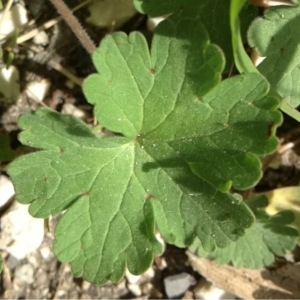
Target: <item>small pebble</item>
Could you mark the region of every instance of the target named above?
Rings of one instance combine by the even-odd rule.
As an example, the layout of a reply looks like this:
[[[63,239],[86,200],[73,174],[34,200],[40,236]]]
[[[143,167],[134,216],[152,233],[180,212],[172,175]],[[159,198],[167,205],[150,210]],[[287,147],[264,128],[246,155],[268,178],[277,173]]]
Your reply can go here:
[[[153,287],[152,283],[148,282],[146,282],[142,284],[141,283],[140,287],[143,295],[149,295],[153,289]]]
[[[20,4],[17,4],[12,6],[12,8],[8,12],[5,19],[3,21],[1,25],[2,25],[0,29],[0,38],[2,38],[10,34],[15,30],[18,28],[21,28],[28,23],[27,11],[24,6]],[[2,11],[0,14],[0,20],[2,17]]]
[[[122,281],[118,283],[117,288],[120,293],[119,294],[119,295],[123,295],[127,294],[128,291],[126,286],[126,282],[127,281],[123,280]]]
[[[46,32],[44,31],[39,32],[37,35],[34,36],[33,41],[36,45],[38,45],[47,46],[49,43],[49,38]]]
[[[34,270],[31,264],[25,264],[16,269],[15,274],[15,280],[18,280],[25,283],[29,284],[33,283],[34,277],[33,278],[34,273]]]
[[[146,279],[150,279],[154,278],[155,274],[155,272],[153,268],[151,267],[141,276],[144,277]]]
[[[6,261],[6,264],[9,269],[10,270],[14,270],[17,266],[19,262],[17,258],[12,255],[8,255],[8,257]]]
[[[47,286],[48,277],[48,273],[40,269],[38,269],[35,278],[36,276],[35,285],[38,287],[44,286],[46,285]],[[46,294],[48,293],[48,289],[45,290],[47,290]]]
[[[168,298],[172,298],[177,297],[184,294],[188,288],[196,283],[196,281],[194,277],[187,273],[184,272],[182,273],[166,277],[164,280],[164,284],[166,293],[168,297]]]
[[[82,119],[86,116],[85,115],[84,111],[78,108],[74,105],[70,103],[65,103],[62,108],[62,114],[66,114],[71,115],[77,118]]]
[[[40,251],[42,258],[43,256],[43,259],[47,260],[50,256],[51,253],[49,248],[47,247],[42,247],[41,249],[40,247]]]
[[[33,99],[37,102],[39,103],[43,102],[43,101],[49,90],[50,85],[50,81],[43,79],[44,80],[37,81],[33,81],[27,84],[25,91],[28,96]]]
[[[39,266],[39,262],[38,261],[35,253],[33,252],[31,253],[27,256],[27,258],[29,263],[35,268],[37,268]]]
[[[1,206],[5,205],[10,198],[15,194],[13,185],[10,179],[7,177],[3,175],[0,175],[0,206]]]
[[[84,281],[83,280],[82,287],[83,290],[88,290],[90,288],[91,284],[90,282]]]
[[[44,236],[44,221],[41,219],[36,219],[29,215],[28,210],[28,205],[25,205],[15,202],[11,210],[6,214],[2,217],[1,224],[1,229],[3,233],[0,239],[0,244],[2,248],[12,255],[18,259],[23,259],[29,254],[40,246]]]
[[[142,275],[135,275],[131,274],[128,270],[126,270],[126,274],[125,275],[127,280],[129,284],[135,284],[140,280],[141,276]]]
[[[56,296],[59,297],[63,298],[66,294],[66,292],[62,290],[60,290],[56,292]]]
[[[215,287],[212,283],[207,281],[208,280],[203,279],[197,284],[193,290],[196,299],[211,300],[227,299],[232,300],[237,298],[233,295],[219,288]]]
[[[134,295],[138,297],[142,295],[142,292],[138,284],[134,284],[130,283],[127,286],[129,291],[134,294]]]

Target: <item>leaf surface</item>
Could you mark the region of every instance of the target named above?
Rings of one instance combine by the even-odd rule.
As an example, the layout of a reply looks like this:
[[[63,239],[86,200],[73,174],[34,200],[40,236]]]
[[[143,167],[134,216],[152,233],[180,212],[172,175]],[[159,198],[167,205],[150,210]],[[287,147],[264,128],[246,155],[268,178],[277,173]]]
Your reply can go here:
[[[134,0],[135,5],[138,10],[151,16],[161,16],[173,13],[172,18],[175,20],[182,15],[188,16],[192,18],[200,18],[202,23],[204,24],[209,34],[211,41],[219,46],[223,51],[225,55],[227,64],[226,69],[232,66],[233,60],[233,54],[232,47],[230,42],[231,38],[231,33],[229,21],[229,14],[230,0],[169,0],[165,1],[157,0]],[[243,38],[246,37],[246,30],[256,14],[256,9],[252,6],[246,5],[242,11],[241,23],[242,27],[242,34]]]
[[[287,102],[290,106],[295,107],[299,106],[300,102],[300,87],[299,83],[300,73],[300,67],[299,63],[300,57],[300,6],[296,7],[273,7],[265,10],[263,17],[258,17],[249,28],[248,36],[249,44],[256,49],[257,53],[262,57],[266,57],[258,67],[259,71],[266,77],[273,87]]]
[[[155,224],[167,242],[182,247],[190,245],[196,236],[207,251],[226,246],[238,239],[253,222],[253,213],[242,201],[241,197],[229,193],[230,187],[245,189],[255,184],[261,175],[258,156],[272,152],[278,144],[273,131],[281,121],[281,115],[277,110],[280,100],[269,94],[269,84],[258,74],[242,75],[220,82],[224,64],[223,55],[218,47],[210,43],[207,33],[199,19],[183,18],[166,20],[157,28],[150,52],[144,37],[138,33],[126,34],[116,33],[105,38],[93,56],[94,63],[99,73],[91,75],[84,83],[84,91],[89,102],[94,105],[97,118],[104,127],[123,136],[99,138],[86,125],[70,116],[65,116],[46,109],[22,116],[19,124],[23,131],[20,138],[23,143],[42,150],[22,157],[11,164],[9,171],[15,185],[18,201],[30,204],[31,215],[44,218],[66,210],[56,229],[54,251],[61,261],[70,262],[75,275],[97,283],[120,280],[124,274],[126,266],[134,275],[145,271],[162,249],[155,237]],[[188,38],[184,38],[184,32],[188,34]]]
[[[268,202],[267,197],[261,196],[252,200],[250,205],[256,217],[254,225],[247,229],[245,235],[240,238],[224,249],[219,248],[214,251],[209,253],[204,250],[201,246],[199,248],[199,242],[195,240],[194,244],[190,247],[191,251],[198,253],[198,255],[207,257],[213,259],[222,264],[232,263],[235,267],[250,268],[262,268],[274,262],[275,256],[284,256],[288,250],[293,250],[295,246],[298,235],[297,231],[294,228],[290,227],[292,222],[294,221],[294,214],[289,211],[282,211],[273,216],[269,216],[263,211],[261,209],[267,206]]]

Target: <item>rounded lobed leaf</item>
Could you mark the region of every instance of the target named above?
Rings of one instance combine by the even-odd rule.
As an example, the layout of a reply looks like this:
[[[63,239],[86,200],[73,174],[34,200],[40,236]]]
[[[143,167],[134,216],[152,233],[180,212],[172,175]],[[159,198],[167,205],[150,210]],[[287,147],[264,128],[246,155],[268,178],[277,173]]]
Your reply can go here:
[[[287,102],[290,106],[295,107],[299,106],[300,102],[300,87],[298,83],[300,75],[299,61],[300,53],[300,40],[299,36],[300,20],[300,1],[298,0],[299,5],[296,7],[273,7],[265,10],[263,17],[258,17],[249,28],[248,37],[249,43],[257,52],[260,56],[265,57],[262,63],[258,66],[258,70],[266,77],[272,86]]]

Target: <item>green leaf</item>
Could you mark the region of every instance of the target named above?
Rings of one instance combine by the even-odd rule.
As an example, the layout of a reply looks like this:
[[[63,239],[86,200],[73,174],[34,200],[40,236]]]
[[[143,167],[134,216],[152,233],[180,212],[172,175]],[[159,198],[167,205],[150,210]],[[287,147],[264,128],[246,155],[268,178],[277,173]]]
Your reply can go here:
[[[212,42],[218,45],[224,52],[226,58],[227,64],[226,68],[232,66],[233,60],[233,54],[232,47],[230,42],[231,38],[231,33],[229,19],[230,0],[166,0],[134,0],[135,5],[138,10],[151,16],[160,16],[172,13],[175,21],[179,16],[184,15],[193,18],[200,18],[201,21],[205,26],[210,36]],[[242,22],[242,35],[245,41],[246,30],[256,14],[256,9],[252,6],[246,5],[242,11],[241,24]]]
[[[252,73],[250,72],[256,73],[257,71],[256,67],[253,64],[245,50],[242,39],[241,35],[240,16],[239,18],[240,13],[246,2],[246,0],[231,0],[230,11],[230,21],[232,44],[234,58],[235,64],[237,68],[240,73]]]
[[[246,230],[246,234],[226,248],[222,249],[219,248],[212,252],[207,252],[199,245],[199,241],[196,239],[190,249],[192,252],[196,252],[198,255],[207,257],[216,261],[221,264],[226,264],[230,262],[236,267],[257,268],[262,268],[274,262],[275,256],[284,256],[288,250],[293,250],[296,245],[298,234],[296,230],[290,227],[289,227],[294,220],[294,214],[289,211],[282,211],[273,216],[269,216],[261,209],[267,206],[268,202],[267,198],[263,196],[260,196],[255,199],[252,199],[249,204],[256,217],[256,221],[253,226]]]
[[[253,23],[249,29],[248,37],[250,45],[256,49],[257,53],[261,56],[266,57],[262,63],[258,67],[259,71],[268,79],[272,86],[285,100],[290,106],[295,107],[299,106],[300,102],[300,89],[299,84],[300,70],[299,66],[300,52],[300,30],[300,6],[296,7],[273,7],[265,10],[263,17],[258,17]]]
[[[182,247],[190,245],[196,237],[207,251],[226,246],[238,239],[253,222],[253,213],[242,201],[241,197],[229,193],[230,187],[245,189],[255,184],[261,176],[259,156],[273,151],[278,143],[274,135],[275,128],[281,121],[281,115],[277,110],[279,99],[270,94],[268,83],[258,74],[238,76],[220,83],[224,62],[220,48],[210,43],[206,30],[199,20],[182,17],[176,20],[170,19],[164,22],[157,28],[150,52],[144,37],[138,33],[126,34],[116,33],[106,37],[92,58],[99,73],[91,75],[84,83],[84,91],[89,102],[95,105],[95,113],[102,126],[122,136],[99,138],[88,127],[76,119],[45,109],[22,116],[19,124],[23,131],[20,137],[22,143],[43,150],[19,158],[10,165],[9,171],[15,186],[18,201],[30,204],[30,213],[37,217],[44,217],[66,211],[56,228],[54,250],[60,261],[71,263],[74,274],[97,283],[103,283],[109,280],[118,281],[124,274],[126,266],[134,274],[144,272],[153,261],[153,257],[161,253],[161,247],[154,237],[155,224],[166,242]]]
[[[85,89],[88,100],[96,106],[96,114],[102,125],[113,131],[135,138],[145,146],[144,140],[150,140],[147,151],[160,152],[161,140],[169,143],[174,150],[182,154],[196,173],[225,191],[229,189],[232,181],[235,188],[245,189],[254,184],[260,176],[260,163],[256,156],[248,152],[264,155],[271,152],[277,146],[277,140],[272,134],[272,128],[281,122],[281,115],[277,112],[271,113],[267,110],[275,110],[279,103],[278,99],[268,94],[268,84],[257,74],[236,77],[223,82],[218,88],[211,90],[213,86],[219,82],[222,69],[222,57],[218,48],[208,42],[206,34],[200,22],[185,20],[175,25],[170,19],[158,27],[152,44],[151,57],[145,40],[139,33],[133,33],[129,37],[119,33],[104,41],[94,55],[94,64],[101,75],[92,75],[85,83]],[[183,30],[193,37],[187,40],[180,39]],[[227,160],[223,159],[224,154],[228,156]],[[164,152],[165,160],[169,159]],[[132,99],[129,104],[127,99]]]
[[[62,116],[47,109],[40,109],[34,115],[28,114],[22,117],[19,124],[24,130],[20,137],[21,141],[25,144],[46,150],[21,157],[11,164],[9,171],[13,178],[18,199],[22,203],[31,203],[29,210],[33,216],[45,218],[67,209],[67,211],[56,228],[54,250],[60,260],[71,262],[75,275],[83,277],[91,281],[102,283],[110,279],[116,282],[124,275],[126,262],[132,273],[140,273],[146,270],[153,260],[153,256],[161,252],[160,246],[155,240],[153,214],[150,202],[145,201],[146,193],[136,178],[130,166],[134,166],[134,145],[124,138],[97,138],[83,123],[69,116]]]

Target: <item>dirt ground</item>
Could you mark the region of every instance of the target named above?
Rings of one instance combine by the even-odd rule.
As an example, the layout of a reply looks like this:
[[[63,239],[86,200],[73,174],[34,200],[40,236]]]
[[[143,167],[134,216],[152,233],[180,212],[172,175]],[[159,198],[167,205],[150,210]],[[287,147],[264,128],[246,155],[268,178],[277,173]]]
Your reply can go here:
[[[0,286],[0,297],[8,299],[95,299],[109,298],[114,299],[160,299],[170,297],[166,292],[165,279],[173,275],[183,274],[180,283],[186,286],[181,295],[175,298],[188,299],[233,299],[237,296],[241,298],[246,295],[235,288],[230,288],[226,282],[234,270],[221,269],[211,264],[206,270],[202,268],[208,262],[201,261],[201,269],[196,261],[182,249],[167,245],[163,256],[155,259],[153,266],[144,274],[138,277],[128,274],[120,283],[97,286],[73,277],[69,266],[59,263],[55,258],[51,250],[53,239],[53,229],[56,219],[50,219],[49,223],[36,225],[41,230],[43,238],[39,246],[29,252],[22,258],[17,258],[6,249],[15,241],[11,235],[11,226],[7,217],[11,211],[19,211],[19,206],[13,199],[0,208],[1,226],[1,247],[4,264]],[[60,112],[78,116],[88,123],[93,124],[93,109],[86,101],[80,87],[81,80],[95,71],[89,55],[81,46],[66,24],[61,20],[49,29],[40,29],[40,39],[32,38],[11,47],[9,40],[4,48],[4,61],[8,61],[10,54],[14,54],[13,64],[18,71],[20,90],[18,100],[14,102],[4,96],[0,98],[0,133],[8,139],[12,157],[24,154],[30,150],[20,144],[17,138],[19,131],[17,124],[18,117],[24,112],[31,111],[43,106],[48,106]],[[270,157],[266,164],[265,174],[255,191],[260,192],[286,186],[298,186],[300,179],[300,125],[286,116],[283,125],[279,128],[278,133],[281,139],[281,151]],[[30,21],[20,33],[24,35],[58,16],[56,11],[48,0],[16,1],[26,9]],[[280,258],[267,271],[280,269],[284,265],[289,270],[284,276],[291,279],[294,285],[289,285],[286,280],[283,286],[282,298],[297,298],[295,291],[300,290],[300,272],[294,273],[299,267],[299,248],[284,258]],[[98,44],[105,35],[115,29],[113,24],[107,28],[99,28],[89,24],[85,20],[90,14],[84,6],[75,13],[92,39]],[[136,13],[119,29],[128,33],[133,30],[140,30],[150,39],[152,34],[147,28],[147,17]],[[28,87],[36,83],[47,86],[43,96],[35,95]],[[8,158],[7,161],[0,162],[1,175],[7,177],[6,168],[12,158]],[[69,7],[74,7],[84,1],[71,0],[65,1]],[[246,282],[241,279],[243,277],[240,273],[236,282],[242,285]],[[257,273],[259,285],[266,279]],[[216,283],[217,287],[209,285],[208,280]],[[256,296],[252,293],[253,298],[262,298],[263,293]],[[34,231],[30,231],[33,236],[41,234]],[[224,294],[224,289],[235,295]],[[24,245],[20,244],[20,251],[24,250]],[[266,288],[277,290],[276,286]],[[17,214],[18,221],[23,220]],[[223,276],[216,277],[215,272]]]

